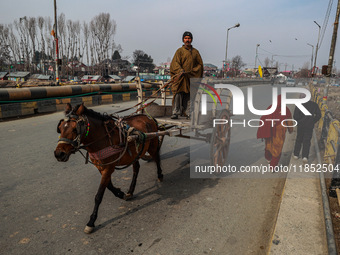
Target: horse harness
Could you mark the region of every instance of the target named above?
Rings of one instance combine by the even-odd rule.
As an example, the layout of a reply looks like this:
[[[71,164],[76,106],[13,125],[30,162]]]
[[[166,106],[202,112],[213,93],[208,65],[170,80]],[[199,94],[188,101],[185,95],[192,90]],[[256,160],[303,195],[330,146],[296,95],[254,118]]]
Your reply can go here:
[[[80,116],[72,114],[68,114],[67,113],[66,118],[60,120],[57,127],[57,133],[61,133],[60,129],[59,128],[60,124],[64,121],[67,122],[72,121],[76,122],[76,128],[77,136],[72,140],[65,138],[59,138],[58,143],[58,144],[63,143],[72,145],[76,151],[80,149],[81,148],[80,143],[81,145],[81,138],[85,133],[85,137],[87,137],[89,132],[89,126],[90,128],[89,122],[86,116]]]
[[[81,146],[81,138],[85,135],[86,138],[89,133],[90,128],[90,124],[86,115],[82,115],[80,116],[76,115],[71,113],[67,114],[65,118],[60,120],[57,128],[57,132],[60,133],[59,125],[63,121],[67,122],[72,121],[76,122],[76,130],[77,136],[73,140],[66,138],[59,138],[58,145],[62,143],[71,145],[75,149],[74,153],[75,152],[79,151],[87,161],[85,161],[86,165],[89,162],[97,166],[103,166],[107,165],[112,164],[119,161],[127,151],[131,156],[131,152],[128,147],[127,137],[131,134],[136,134],[140,137],[136,142],[136,146],[137,154],[136,158],[129,164],[120,168],[115,167],[118,171],[126,168],[136,162],[139,158],[144,149],[145,145],[146,137],[144,133],[138,130],[133,127],[129,126],[123,118],[119,118],[118,117],[116,121],[111,115],[111,119],[104,121],[104,125],[106,132],[106,134],[98,139],[90,143]],[[96,152],[90,153],[86,150],[86,147],[99,141],[108,136],[110,144],[110,146]],[[101,160],[117,154],[121,154],[118,158],[110,162],[103,164],[96,164],[90,161],[89,160],[89,155],[91,160]],[[112,144],[112,137],[111,135],[115,129],[111,126],[117,127],[119,131],[119,137],[120,141],[119,145]],[[83,149],[87,151],[86,156],[79,149]],[[142,148],[138,151],[139,144],[142,144]],[[112,123],[112,120],[114,120],[113,126]]]

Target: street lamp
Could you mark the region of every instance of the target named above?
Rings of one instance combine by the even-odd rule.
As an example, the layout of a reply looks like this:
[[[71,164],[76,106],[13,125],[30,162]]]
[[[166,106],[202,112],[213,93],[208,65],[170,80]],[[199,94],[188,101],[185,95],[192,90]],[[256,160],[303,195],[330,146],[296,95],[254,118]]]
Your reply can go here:
[[[312,51],[311,62],[311,72],[313,68],[313,57],[314,49],[314,45],[308,43],[306,44],[312,47]]]
[[[258,47],[261,45],[259,44],[256,45],[256,50],[255,63],[255,70],[257,66],[258,50]]]
[[[232,28],[236,28],[240,26],[240,23],[238,23],[232,27],[228,28],[227,31],[226,46],[225,61],[226,66],[227,64],[227,56],[228,42],[228,38],[229,30],[234,29]]]
[[[315,71],[316,67],[316,63],[318,50],[319,45],[320,33],[321,27],[315,20],[314,22],[318,27],[318,31],[319,29],[318,34],[318,38],[316,46],[315,55],[314,66],[314,70],[312,74],[313,75]]]

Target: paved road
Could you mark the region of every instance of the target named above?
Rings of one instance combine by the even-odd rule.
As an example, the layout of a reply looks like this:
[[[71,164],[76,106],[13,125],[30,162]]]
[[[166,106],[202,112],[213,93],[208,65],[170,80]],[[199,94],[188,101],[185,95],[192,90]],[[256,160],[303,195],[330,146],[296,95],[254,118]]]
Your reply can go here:
[[[95,195],[101,177],[95,167],[84,164],[84,160],[80,154],[72,155],[69,161],[65,163],[57,162],[53,154],[58,138],[56,126],[63,113],[46,115],[0,123],[0,216],[0,254],[172,254],[263,254],[268,250],[284,182],[284,178],[231,178],[195,179],[190,178],[189,165],[189,140],[174,138],[166,138],[162,148],[162,162],[164,177],[164,183],[157,183],[156,168],[153,162],[142,162],[134,199],[130,201],[119,200],[107,191],[100,207],[96,231],[90,235],[83,234],[83,230],[93,208]],[[233,128],[228,163],[235,165],[258,164],[265,163],[263,152],[264,144],[255,139],[256,130],[248,128]],[[128,170],[113,173],[113,183],[126,191],[132,176],[132,170]],[[271,101],[269,85],[256,86],[256,95],[260,97],[263,107],[267,107]],[[95,111],[111,113],[118,109],[127,107],[131,102],[115,105],[109,105],[94,107]],[[288,137],[282,159],[284,164],[290,155],[292,138]]]

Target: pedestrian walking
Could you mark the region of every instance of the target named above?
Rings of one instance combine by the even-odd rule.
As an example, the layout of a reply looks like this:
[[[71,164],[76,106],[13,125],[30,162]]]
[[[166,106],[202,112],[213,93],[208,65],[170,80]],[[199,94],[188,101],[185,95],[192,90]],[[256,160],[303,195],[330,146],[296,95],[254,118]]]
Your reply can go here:
[[[293,117],[297,122],[297,135],[294,150],[294,159],[298,159],[300,154],[301,149],[302,147],[302,159],[304,163],[308,162],[310,148],[311,144],[311,140],[315,123],[317,123],[321,117],[321,112],[318,104],[310,100],[310,101],[302,104],[312,115],[305,115],[297,106],[294,111]],[[303,93],[300,98],[304,96]]]
[[[278,104],[276,110],[271,114],[262,116],[261,118],[260,125],[263,125],[258,128],[257,137],[259,139],[265,139],[265,157],[272,168],[278,165],[281,155],[282,150],[284,143],[287,129],[289,133],[293,133],[293,125],[291,113],[288,107],[286,107],[286,115],[282,115],[281,108],[281,95],[279,95],[277,99]],[[266,109],[270,109],[272,105],[271,105]]]

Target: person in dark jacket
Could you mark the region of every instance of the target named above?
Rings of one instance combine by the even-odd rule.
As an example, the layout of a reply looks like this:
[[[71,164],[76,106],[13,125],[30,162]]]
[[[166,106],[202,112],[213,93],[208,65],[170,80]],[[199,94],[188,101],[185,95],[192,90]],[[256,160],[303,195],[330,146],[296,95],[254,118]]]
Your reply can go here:
[[[306,115],[302,113],[300,109],[296,107],[294,111],[293,117],[297,122],[297,135],[294,150],[294,159],[298,159],[302,146],[302,158],[304,163],[307,163],[310,149],[311,141],[312,136],[315,123],[317,123],[321,117],[321,112],[318,104],[312,101],[307,102],[302,104],[312,115]]]

